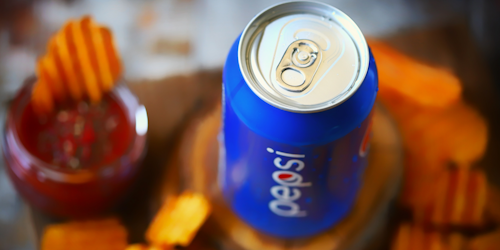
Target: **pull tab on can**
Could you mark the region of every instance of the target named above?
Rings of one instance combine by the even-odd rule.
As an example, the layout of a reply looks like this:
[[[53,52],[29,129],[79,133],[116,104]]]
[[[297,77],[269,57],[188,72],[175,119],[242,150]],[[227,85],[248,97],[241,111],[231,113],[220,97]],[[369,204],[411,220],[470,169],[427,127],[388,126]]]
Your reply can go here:
[[[301,40],[297,40],[290,44],[283,56],[276,70],[276,80],[283,89],[293,92],[302,92],[310,85],[321,62],[321,52],[318,45],[312,41],[303,39]]]

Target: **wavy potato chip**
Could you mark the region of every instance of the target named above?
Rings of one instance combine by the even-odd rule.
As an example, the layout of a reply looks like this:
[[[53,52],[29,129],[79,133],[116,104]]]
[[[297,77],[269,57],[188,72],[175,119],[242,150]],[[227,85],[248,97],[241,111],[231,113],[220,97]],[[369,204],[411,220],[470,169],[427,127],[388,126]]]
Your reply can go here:
[[[134,245],[130,245],[124,250],[169,250],[173,248],[168,247],[164,247],[154,246],[150,246],[143,244],[132,244]]]
[[[409,57],[401,53],[382,42],[374,40],[369,40],[368,43],[376,61],[379,78],[379,94],[380,99],[390,99],[396,96],[400,96],[421,106],[432,107],[446,107],[459,100],[461,93],[461,86],[458,78],[446,70],[433,67],[425,64]]]
[[[448,167],[446,163],[435,161],[430,161],[417,155],[413,155],[409,152],[407,152],[405,157],[404,166],[404,180],[402,190],[400,197],[401,202],[406,205],[412,207],[421,205],[429,201],[440,183],[438,182],[446,172]]]
[[[40,59],[37,66],[37,75],[40,82],[44,82],[52,94],[56,101],[60,102],[65,100],[67,95],[65,88],[62,81],[59,77],[57,73],[57,68],[54,57],[49,54],[47,54]]]
[[[438,126],[442,126],[448,130],[441,139],[446,146],[447,152],[450,159],[455,163],[459,165],[467,165],[481,159],[486,151],[488,139],[488,131],[487,124],[483,117],[474,109],[463,103],[458,103],[448,110],[444,114],[441,118],[441,122]]]
[[[414,154],[419,155],[432,161],[446,160],[454,163],[460,166],[462,165],[467,166],[480,159],[485,154],[488,137],[488,130],[485,120],[473,109],[465,104],[460,102],[441,112],[434,113],[430,112],[426,113],[421,113],[422,117],[415,119],[404,120],[399,121],[402,129],[406,147]],[[419,124],[414,121],[419,119],[424,121]],[[428,114],[427,120],[424,119]]]
[[[38,84],[33,87],[32,101],[37,104],[33,106],[35,110],[36,111],[40,113],[50,112],[54,107],[54,100],[51,92],[48,85],[46,84]]]
[[[37,110],[41,112],[50,112],[54,107],[54,105],[49,105],[47,99],[52,99],[52,103],[59,103],[71,99],[78,101],[84,98],[88,98],[94,103],[100,101],[104,93],[110,91],[121,74],[122,66],[110,31],[106,28],[95,24],[91,18],[87,16],[79,20],[68,21],[64,26],[50,41],[48,45],[47,52],[37,63],[37,74],[38,80],[35,84],[35,89],[41,84],[43,91],[33,91],[32,96],[33,103]],[[50,92],[50,96],[45,92]],[[40,97],[36,95],[44,95]]]
[[[459,227],[467,228],[485,225],[487,211],[492,218],[496,218],[496,213],[490,211],[498,207],[489,195],[485,174],[477,170],[471,170],[471,166],[485,154],[488,140],[488,132],[487,123],[478,112],[460,100],[462,90],[459,80],[447,70],[432,67],[406,56],[382,42],[371,40],[369,44],[376,60],[379,77],[379,85],[378,100],[384,104],[398,123],[403,139],[406,153],[403,189],[400,197],[402,202],[413,211],[414,220],[419,226],[404,224],[400,227],[392,246],[392,250],[418,250],[422,249],[463,250],[499,249],[500,242],[493,237],[500,237],[497,233],[476,239],[467,246],[467,240],[461,235],[456,233],[447,235],[430,231],[425,231],[423,226],[430,228],[448,229]]]
[[[429,199],[429,195],[436,187],[436,182],[452,164],[466,169],[482,157],[486,150],[488,138],[488,132],[486,121],[473,109],[461,101],[446,109],[424,108],[408,103],[395,103],[387,108],[395,118],[402,133],[406,153],[405,166],[405,180],[401,197],[404,203],[411,206],[424,203]]]
[[[438,232],[434,231],[426,231],[421,227],[414,225],[407,224],[405,223],[400,226],[393,241],[391,250],[462,250],[466,243],[466,239],[462,235],[455,233],[448,235],[442,234]]]
[[[486,215],[488,219],[495,223],[500,224],[500,190],[497,186],[489,184],[488,189],[487,195],[486,210]]]
[[[500,249],[500,230],[497,229],[496,231],[486,234],[477,236],[471,239],[467,246],[466,250],[495,250]]]
[[[171,200],[167,200],[155,217],[153,221],[150,225],[146,233],[147,240],[154,245],[163,247],[179,245],[182,246],[186,246],[190,244],[199,229],[208,217],[211,210],[210,202],[201,194],[186,191],[179,196]]]
[[[41,250],[86,250],[90,249],[97,250],[122,250],[126,248],[127,244],[127,232],[124,226],[122,226],[118,220],[119,219],[112,218],[108,219],[83,221],[75,221],[66,223],[49,225],[44,230],[41,242]]]
[[[414,216],[417,222],[429,224],[440,227],[446,226],[473,227],[484,225],[484,215],[487,197],[487,183],[486,178],[483,172],[478,170],[471,170],[460,168],[460,169],[449,171],[438,180],[434,190],[430,193],[433,197],[427,203],[413,207]]]
[[[446,108],[426,107],[420,106],[413,103],[404,98],[399,96],[392,99],[388,101],[384,99],[379,99],[389,111],[393,117],[394,117],[403,133],[403,136],[412,134],[424,128],[440,115]]]

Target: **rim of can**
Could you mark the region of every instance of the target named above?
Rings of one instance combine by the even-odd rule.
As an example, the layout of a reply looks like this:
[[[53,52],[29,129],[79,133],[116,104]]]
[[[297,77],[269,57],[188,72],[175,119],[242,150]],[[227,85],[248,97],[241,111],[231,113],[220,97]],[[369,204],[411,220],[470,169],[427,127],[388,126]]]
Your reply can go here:
[[[277,108],[287,111],[298,113],[311,113],[318,112],[333,108],[339,105],[351,97],[362,84],[368,71],[369,63],[369,57],[368,46],[364,36],[359,28],[353,20],[343,12],[332,6],[324,3],[312,1],[288,1],[273,5],[257,14],[247,25],[242,33],[238,47],[238,57],[239,67],[246,83],[255,94],[261,99],[267,103]],[[250,55],[252,46],[255,39],[265,26],[278,18],[293,14],[310,14],[331,17],[331,20],[337,23],[349,36],[352,40],[358,53],[359,67],[355,81],[351,85],[348,90],[332,99],[322,103],[313,105],[294,105],[294,102],[280,100],[262,88],[250,68]]]

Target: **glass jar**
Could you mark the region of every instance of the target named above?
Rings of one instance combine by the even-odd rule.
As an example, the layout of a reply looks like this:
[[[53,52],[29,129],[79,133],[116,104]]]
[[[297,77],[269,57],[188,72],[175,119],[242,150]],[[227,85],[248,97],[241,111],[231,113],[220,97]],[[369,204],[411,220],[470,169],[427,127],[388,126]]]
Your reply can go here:
[[[18,192],[34,207],[54,216],[78,218],[99,214],[111,208],[122,198],[133,181],[137,173],[145,153],[146,145],[146,135],[148,127],[148,120],[145,107],[141,105],[133,93],[123,84],[119,84],[105,97],[121,115],[114,125],[121,129],[107,139],[121,148],[117,151],[113,150],[92,159],[93,163],[83,168],[72,168],[64,167],[39,156],[37,150],[51,150],[49,155],[58,153],[58,149],[49,149],[30,146],[29,141],[34,140],[36,145],[39,141],[33,132],[38,127],[30,120],[37,119],[47,119],[31,113],[38,118],[27,119],[34,80],[29,80],[12,101],[8,111],[2,145],[4,157],[7,165],[7,171]],[[81,148],[80,142],[73,141],[75,146]],[[94,143],[91,150],[99,146]],[[96,124],[97,120],[91,120],[92,124]],[[56,131],[60,126],[53,126]]]

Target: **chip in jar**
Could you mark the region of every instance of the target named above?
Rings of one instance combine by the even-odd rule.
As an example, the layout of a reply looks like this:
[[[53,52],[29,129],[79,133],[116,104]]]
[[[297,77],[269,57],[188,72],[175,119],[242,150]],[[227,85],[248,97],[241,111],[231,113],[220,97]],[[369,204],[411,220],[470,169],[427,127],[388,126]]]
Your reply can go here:
[[[33,103],[38,112],[50,112],[53,108],[53,103],[60,103],[72,99],[76,101],[87,98],[95,103],[100,101],[104,93],[110,91],[120,76],[122,69],[121,63],[110,30],[95,23],[88,15],[78,20],[70,20],[64,26],[50,41],[47,47],[47,53],[38,60],[37,67],[37,78],[32,96]]]

